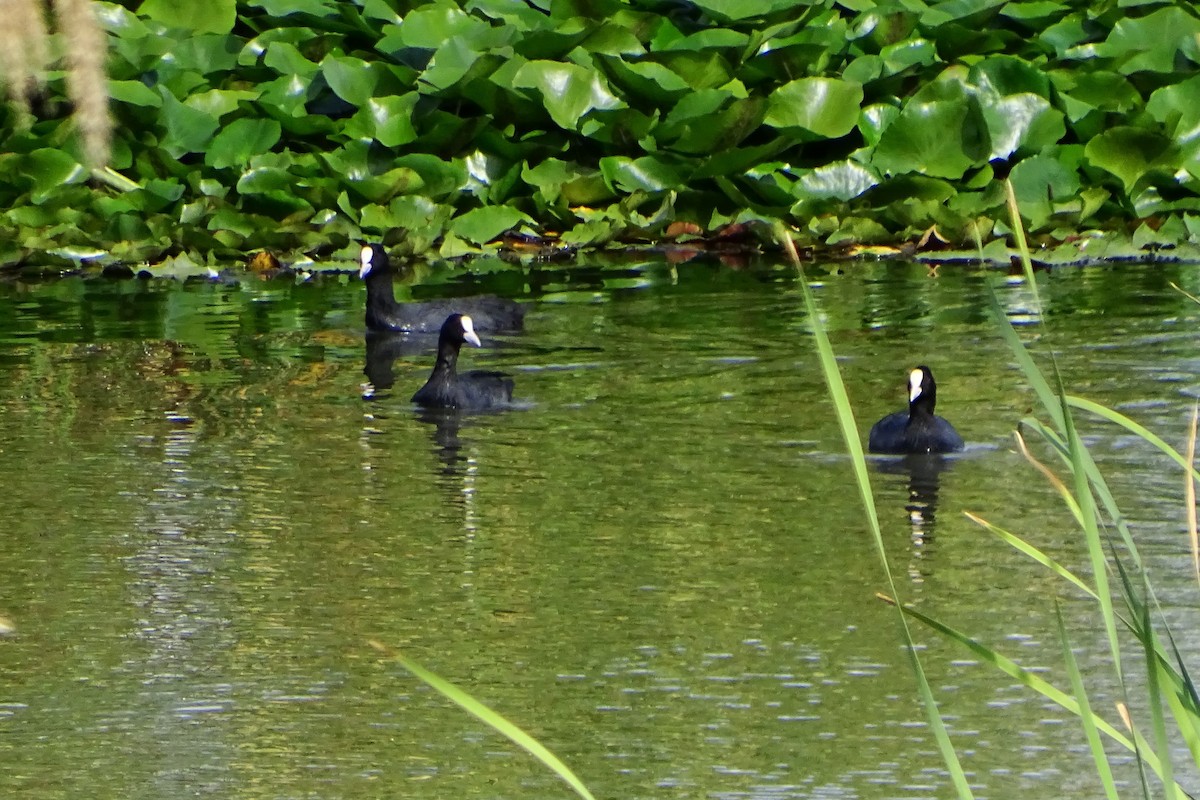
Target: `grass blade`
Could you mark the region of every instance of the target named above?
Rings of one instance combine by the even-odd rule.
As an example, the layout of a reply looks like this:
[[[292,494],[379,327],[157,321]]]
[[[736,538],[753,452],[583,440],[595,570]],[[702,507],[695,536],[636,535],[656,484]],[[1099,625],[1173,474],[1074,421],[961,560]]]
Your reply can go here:
[[[1082,580],[1042,551],[1011,533],[994,525],[971,512],[964,512],[965,516],[995,535],[1020,552],[1024,554],[1066,580],[1080,590],[1094,599],[1098,599],[1093,589]]]
[[[1070,644],[1067,632],[1062,616],[1061,606],[1056,601],[1055,608],[1060,640],[1062,646],[1064,660],[1071,683],[1074,696],[1079,709],[1079,715],[1092,756],[1107,797],[1111,800],[1117,800],[1118,795],[1107,756],[1100,738],[1081,675]]]
[[[395,652],[380,643],[371,641],[372,647],[392,657],[402,666],[426,684],[497,732],[505,736],[532,755],[566,782],[583,800],[596,800],[579,778],[564,764],[538,741],[507,719],[447,680],[427,670],[414,661]]]
[[[881,532],[861,441],[851,406],[830,342],[822,324],[820,314],[790,236],[782,226],[777,226],[776,233],[799,273],[799,280],[823,372],[850,458],[859,492],[892,597],[897,595]],[[938,710],[937,703],[922,666],[905,616],[901,612],[897,615],[905,645],[932,732],[959,797],[973,799],[973,794]]]

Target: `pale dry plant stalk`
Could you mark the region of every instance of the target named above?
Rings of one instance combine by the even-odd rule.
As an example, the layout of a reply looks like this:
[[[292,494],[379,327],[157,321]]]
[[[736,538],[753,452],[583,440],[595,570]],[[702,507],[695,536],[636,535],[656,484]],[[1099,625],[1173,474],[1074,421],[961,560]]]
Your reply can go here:
[[[74,107],[73,120],[80,135],[85,163],[95,170],[106,166],[110,150],[112,123],[109,113],[105,61],[108,48],[106,36],[96,17],[91,0],[52,0],[57,29],[64,40],[67,90]],[[42,78],[50,61],[44,0],[0,0],[0,68],[9,98],[22,124],[27,126],[30,118],[31,99],[42,84]]]
[[[105,62],[108,50],[106,36],[95,15],[91,0],[52,0],[58,30],[62,33],[66,43],[67,85],[69,95],[74,105],[74,120],[81,137],[85,160],[90,167],[97,169],[106,166],[110,151],[112,121],[109,112]]]
[[[42,0],[0,0],[0,20],[5,20],[0,26],[0,65],[10,102],[17,112],[20,124],[28,126],[30,119],[30,101],[41,84],[41,78],[49,61],[48,38]]]

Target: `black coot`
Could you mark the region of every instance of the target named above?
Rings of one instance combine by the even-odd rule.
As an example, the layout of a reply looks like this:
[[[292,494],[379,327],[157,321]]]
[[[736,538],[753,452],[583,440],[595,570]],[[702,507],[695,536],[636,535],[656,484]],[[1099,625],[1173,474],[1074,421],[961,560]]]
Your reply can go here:
[[[465,409],[478,410],[502,407],[512,402],[513,380],[503,373],[487,371],[473,371],[457,374],[456,364],[461,346],[465,341],[477,347],[482,345],[474,330],[472,317],[456,313],[447,317],[440,331],[436,364],[426,384],[413,395],[412,402],[427,408]]]
[[[378,244],[369,244],[361,248],[359,277],[366,281],[367,297],[365,318],[367,329],[430,333],[437,331],[448,315],[455,312],[470,314],[477,330],[498,331],[521,330],[526,309],[521,304],[491,295],[399,304],[394,297],[390,260],[384,248]]]
[[[935,415],[936,385],[931,370],[926,366],[918,366],[909,373],[909,409],[888,415],[880,420],[871,428],[869,436],[869,450],[874,453],[904,454],[913,453],[943,453],[959,451],[965,447],[963,439],[946,419]]]

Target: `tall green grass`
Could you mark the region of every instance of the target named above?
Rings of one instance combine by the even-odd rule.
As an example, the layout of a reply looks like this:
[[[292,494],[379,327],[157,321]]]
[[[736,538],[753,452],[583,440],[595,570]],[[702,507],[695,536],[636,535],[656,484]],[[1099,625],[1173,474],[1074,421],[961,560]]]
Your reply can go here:
[[[1063,660],[1062,675],[1057,679],[1030,672],[998,650],[953,627],[904,604],[892,579],[884,549],[858,428],[817,306],[786,232],[778,231],[798,270],[818,354],[854,470],[867,526],[872,533],[891,597],[902,620],[913,619],[969,650],[975,657],[1079,718],[1081,739],[1087,743],[1106,798],[1121,798],[1106,740],[1133,755],[1139,779],[1132,791],[1135,796],[1181,798],[1188,796],[1176,781],[1171,746],[1182,742],[1189,752],[1192,772],[1200,771],[1200,700],[1174,634],[1160,606],[1131,529],[1105,479],[1077,431],[1076,414],[1120,427],[1160,451],[1179,472],[1182,503],[1189,523],[1193,569],[1200,586],[1200,546],[1197,542],[1194,486],[1200,475],[1194,467],[1196,413],[1184,454],[1131,418],[1094,401],[1070,394],[1063,385],[1052,352],[1044,354],[1050,368],[1043,372],[993,295],[993,310],[998,330],[1036,396],[1041,413],[1019,421],[1021,429],[1037,437],[1057,462],[1051,467],[1033,455],[1021,432],[1015,433],[1017,446],[1031,465],[1056,490],[1073,519],[1087,552],[1090,575],[1076,575],[1028,540],[973,514],[967,516],[1061,581],[1063,596],[1084,597],[1094,604],[1096,629],[1103,632],[1121,699],[1113,709],[1094,709],[1060,612],[1056,613]],[[960,798],[972,796],[952,741],[943,724],[907,625],[901,622],[901,632],[938,747]],[[1017,251],[1041,322],[1045,326],[1037,283],[1014,195],[1009,186],[1009,208]],[[1131,708],[1144,709],[1136,720]]]

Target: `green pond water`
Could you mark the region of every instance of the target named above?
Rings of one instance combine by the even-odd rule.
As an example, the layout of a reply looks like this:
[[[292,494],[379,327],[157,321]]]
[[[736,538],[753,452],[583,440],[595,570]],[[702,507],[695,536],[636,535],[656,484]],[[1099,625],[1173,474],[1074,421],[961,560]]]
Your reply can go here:
[[[647,263],[533,267],[423,291],[497,290],[532,301],[525,334],[485,339],[462,363],[512,372],[522,409],[450,419],[417,414],[407,400],[431,367],[431,341],[407,342],[366,364],[362,285],[348,275],[242,283],[82,280],[0,283],[0,612],[17,627],[0,646],[0,795],[45,798],[513,798],[569,796],[558,779],[368,646],[377,639],[459,684],[539,737],[602,798],[947,798],[954,792],[927,728],[892,610],[875,597],[886,587],[824,386],[794,272],[781,264]],[[1115,721],[1108,652],[1091,605],[963,516],[968,510],[1021,534],[1086,576],[1086,552],[1052,488],[1015,452],[1011,431],[1035,402],[990,316],[990,286],[1045,365],[1052,349],[1070,390],[1123,410],[1181,448],[1200,381],[1199,308],[1168,284],[1200,294],[1200,267],[1128,265],[1041,275],[1049,332],[1037,327],[1029,287],[993,269],[855,263],[808,271],[864,433],[872,420],[903,405],[907,369],[927,362],[939,380],[939,407],[970,443],[937,474],[914,474],[892,458],[871,462],[888,554],[903,599],[1066,685],[1055,631],[1054,598],[1061,601],[1098,710]],[[978,797],[1093,798],[1100,792],[1080,729],[1070,717],[929,630],[914,627],[926,669]],[[1084,429],[1130,518],[1182,647],[1200,656],[1179,471],[1112,427],[1088,420]],[[1117,752],[1119,778],[1135,793],[1136,774]]]

